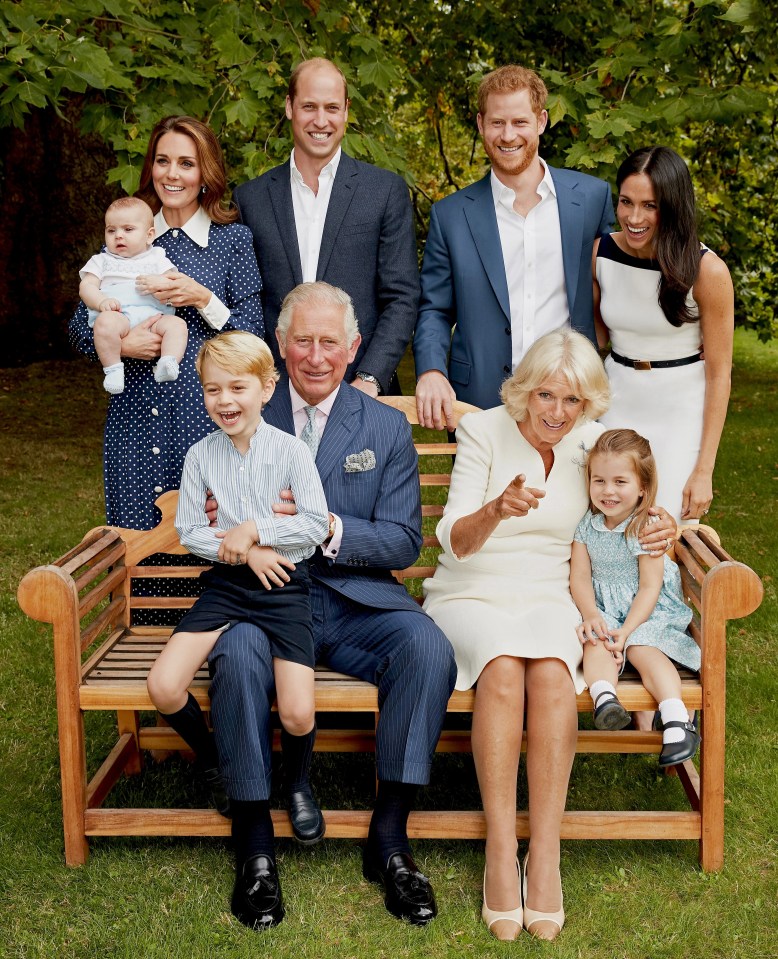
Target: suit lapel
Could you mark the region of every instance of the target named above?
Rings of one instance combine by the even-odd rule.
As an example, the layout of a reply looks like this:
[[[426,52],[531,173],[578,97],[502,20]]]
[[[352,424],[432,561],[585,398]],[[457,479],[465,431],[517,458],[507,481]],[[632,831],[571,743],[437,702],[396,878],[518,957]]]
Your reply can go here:
[[[270,171],[270,186],[269,191],[273,210],[282,246],[286,254],[294,280],[294,285],[302,284],[302,269],[294,215],[294,210],[291,193],[290,170],[290,161]]]
[[[505,267],[502,253],[489,173],[483,179],[475,184],[465,199],[464,212],[475,245],[484,270],[506,318],[510,320],[510,306]]]
[[[271,398],[265,405],[262,411],[262,417],[271,425],[294,436],[295,432],[288,378],[283,374]]]
[[[341,469],[347,453],[359,452],[351,448],[354,434],[360,427],[362,408],[358,392],[345,383],[342,383],[327,421],[326,427],[322,435],[316,458],[316,465],[322,481],[325,485],[330,474],[337,469]]]
[[[317,266],[316,279],[320,281],[324,278],[343,220],[355,195],[359,180],[358,166],[354,160],[342,152],[333,184],[327,211]]]
[[[562,244],[563,264],[569,314],[574,316],[575,300],[578,284],[581,253],[584,237],[584,206],[575,184],[569,186],[561,181],[554,168],[550,168],[556,191]]]

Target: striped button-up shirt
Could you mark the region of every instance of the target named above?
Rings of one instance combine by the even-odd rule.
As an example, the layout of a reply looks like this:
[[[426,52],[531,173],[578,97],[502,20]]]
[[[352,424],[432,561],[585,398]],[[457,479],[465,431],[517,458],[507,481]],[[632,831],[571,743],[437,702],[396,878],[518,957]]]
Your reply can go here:
[[[240,454],[228,436],[221,429],[208,435],[189,449],[184,464],[175,523],[182,544],[194,553],[216,563],[222,540],[215,535],[252,519],[256,524],[260,544],[270,546],[294,563],[309,558],[328,534],[329,520],[326,500],[319,476],[309,450],[300,440],[261,421],[245,455]],[[279,493],[286,488],[292,489],[297,509],[296,515],[276,517],[271,504],[279,502]],[[218,527],[210,527],[204,510],[206,489],[212,491],[218,503]]]

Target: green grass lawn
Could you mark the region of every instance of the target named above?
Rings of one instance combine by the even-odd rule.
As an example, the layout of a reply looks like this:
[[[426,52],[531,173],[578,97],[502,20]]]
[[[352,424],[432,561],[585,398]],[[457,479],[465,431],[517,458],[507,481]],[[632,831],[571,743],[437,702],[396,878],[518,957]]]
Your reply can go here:
[[[260,935],[244,929],[228,913],[233,868],[227,843],[218,840],[98,839],[86,868],[68,869],[63,863],[53,668],[48,628],[25,618],[14,601],[17,582],[28,568],[57,557],[102,519],[101,428],[106,405],[97,369],[79,361],[37,364],[24,369],[0,370],[0,547],[0,625],[3,653],[0,663],[0,957],[83,957],[186,959],[190,957],[425,957],[500,955],[643,959],[678,957],[765,959],[777,955],[778,709],[776,702],[776,505],[778,489],[778,345],[764,346],[749,334],[737,333],[731,408],[716,475],[716,497],[709,517],[730,552],[757,570],[765,582],[766,600],[754,616],[729,625],[728,726],[725,865],[721,874],[705,875],[698,869],[696,844],[689,842],[563,842],[563,870],[567,924],[557,944],[544,946],[524,934],[511,947],[496,943],[480,922],[482,843],[431,840],[415,844],[416,859],[434,881],[441,915],[423,931],[397,922],[384,911],[377,888],[362,881],[357,843],[327,840],[309,852],[282,840],[278,853],[288,917],[278,929]],[[685,808],[680,783],[659,775],[653,757],[582,757],[575,762],[568,805],[578,808]],[[344,801],[344,789],[354,804],[368,806],[373,773],[370,757],[316,757],[314,772],[324,802]],[[139,804],[169,797],[195,805],[201,801],[188,764],[175,760],[149,767],[139,780],[121,785],[122,799]],[[424,802],[430,806],[467,806],[478,800],[470,758],[438,757]],[[112,740],[107,716],[89,715],[91,769]]]

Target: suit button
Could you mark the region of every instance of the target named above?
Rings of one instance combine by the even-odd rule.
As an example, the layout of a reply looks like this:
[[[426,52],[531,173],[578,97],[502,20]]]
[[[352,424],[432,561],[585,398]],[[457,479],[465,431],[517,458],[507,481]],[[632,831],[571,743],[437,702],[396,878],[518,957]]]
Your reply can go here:
[[[505,329],[505,334],[509,336],[511,335],[511,328],[508,326],[506,326]]]
[[[507,374],[509,374],[511,371],[510,367],[506,365],[503,368],[503,372]]]

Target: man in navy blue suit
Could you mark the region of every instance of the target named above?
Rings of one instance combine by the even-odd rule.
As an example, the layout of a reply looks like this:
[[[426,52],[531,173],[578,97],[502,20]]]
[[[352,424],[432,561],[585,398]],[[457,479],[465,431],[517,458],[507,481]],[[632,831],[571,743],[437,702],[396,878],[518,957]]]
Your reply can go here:
[[[484,78],[478,90],[478,127],[492,169],[483,179],[433,205],[421,276],[421,300],[414,342],[417,381],[416,398],[420,422],[427,427],[452,429],[451,402],[456,398],[487,409],[500,404],[499,387],[537,338],[567,324],[595,341],[591,263],[593,242],[611,227],[613,211],[609,185],[594,177],[548,166],[538,155],[539,139],[547,124],[546,87],[539,76],[527,68],[511,65],[497,69]]]
[[[321,279],[350,293],[359,322],[361,341],[346,373],[346,381],[373,396],[389,392],[396,368],[412,335],[417,315],[419,285],[415,235],[408,187],[398,175],[352,158],[340,150],[348,118],[349,100],[345,76],[332,62],[316,57],[297,66],[290,77],[286,107],[294,144],[289,161],[236,188],[234,196],[242,221],[251,229],[263,283],[262,300],[267,340],[278,363],[278,345],[274,333],[282,301],[297,284]]]
[[[421,545],[421,507],[416,455],[407,418],[342,381],[359,348],[360,338],[350,297],[327,283],[300,284],[284,301],[275,332],[288,375],[262,410],[263,420],[304,440],[314,454],[331,514],[328,537],[309,562],[314,639],[317,659],[333,669],[376,684],[380,711],[376,734],[377,796],[363,857],[364,876],[383,885],[387,909],[400,918],[422,926],[437,914],[432,888],[411,857],[406,823],[420,785],[428,783],[431,763],[457,673],[452,650],[446,637],[390,573],[416,561]],[[283,915],[269,808],[273,671],[267,636],[256,627],[241,623],[222,634],[210,658],[212,715],[222,774],[232,809],[237,871],[232,911],[246,925],[261,929],[279,923]],[[295,505],[279,503],[279,523]]]

